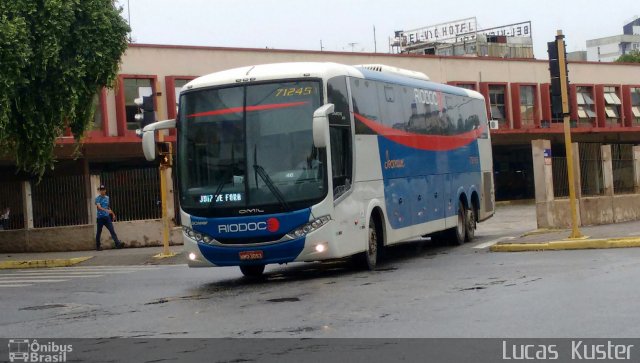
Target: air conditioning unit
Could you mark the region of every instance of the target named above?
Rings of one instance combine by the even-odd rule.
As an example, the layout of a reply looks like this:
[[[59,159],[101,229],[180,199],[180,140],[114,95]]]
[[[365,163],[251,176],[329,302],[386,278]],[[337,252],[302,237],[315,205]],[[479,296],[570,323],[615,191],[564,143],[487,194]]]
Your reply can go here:
[[[489,128],[493,130],[495,130],[499,128],[499,124],[498,120],[490,120],[489,123]]]

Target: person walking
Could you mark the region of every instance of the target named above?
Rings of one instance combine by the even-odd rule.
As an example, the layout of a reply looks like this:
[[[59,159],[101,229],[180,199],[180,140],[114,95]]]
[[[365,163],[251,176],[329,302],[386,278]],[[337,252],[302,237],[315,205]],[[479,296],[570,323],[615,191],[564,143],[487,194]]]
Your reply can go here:
[[[98,190],[100,194],[96,197],[95,202],[97,209],[97,222],[96,245],[96,250],[101,251],[102,249],[100,243],[101,234],[103,226],[106,226],[111,235],[111,236],[115,243],[115,247],[119,249],[123,247],[123,243],[119,241],[114,229],[112,221],[116,219],[115,213],[110,208],[110,201],[109,196],[106,195],[106,188],[104,185],[100,185]]]
[[[9,207],[6,207],[0,216],[0,230],[5,230],[9,229],[10,209]]]

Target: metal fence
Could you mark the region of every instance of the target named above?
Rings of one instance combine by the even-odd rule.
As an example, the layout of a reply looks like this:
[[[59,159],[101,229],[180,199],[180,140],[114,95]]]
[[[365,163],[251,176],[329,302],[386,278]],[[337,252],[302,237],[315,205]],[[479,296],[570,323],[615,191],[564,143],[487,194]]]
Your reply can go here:
[[[604,183],[602,166],[601,145],[597,143],[580,143],[579,146],[580,170],[581,178],[581,190],[583,196],[598,196],[604,194]]]
[[[116,215],[118,221],[129,221],[138,220],[157,219],[161,218],[160,187],[159,173],[157,168],[140,168],[138,169],[133,169],[104,172],[100,175],[101,183],[105,185],[107,189],[107,193],[110,197],[111,207]]]
[[[53,227],[88,224],[88,208],[86,196],[87,181],[84,175],[76,175],[74,176],[62,176],[43,178],[39,183],[35,182],[31,182],[34,228]]]
[[[23,197],[22,182],[18,181],[14,181],[10,182],[0,182],[0,215],[5,214],[8,207],[9,219],[5,222],[0,220],[0,224],[4,229],[24,229]],[[3,222],[7,224],[2,225]]]
[[[569,185],[568,180],[567,161],[566,157],[552,157],[553,189],[555,198],[565,198],[569,196]]]
[[[611,144],[612,158],[612,164],[614,188],[614,194],[625,194],[634,193],[634,178],[633,155],[633,145],[629,144]]]

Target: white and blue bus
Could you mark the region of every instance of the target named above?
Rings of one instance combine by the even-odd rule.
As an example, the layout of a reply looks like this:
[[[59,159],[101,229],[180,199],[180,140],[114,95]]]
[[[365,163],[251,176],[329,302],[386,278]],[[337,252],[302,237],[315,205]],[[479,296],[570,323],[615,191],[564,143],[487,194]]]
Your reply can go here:
[[[245,276],[260,276],[267,264],[340,259],[352,255],[365,268],[374,269],[382,247],[430,236],[460,244],[473,239],[476,223],[494,215],[494,201],[491,147],[484,98],[477,92],[432,82],[422,73],[380,65],[350,66],[332,63],[283,63],[244,67],[215,73],[198,78],[185,85],[180,94],[178,118],[149,125],[143,131],[143,147],[148,159],[154,159],[154,130],[177,127],[177,175],[185,251],[192,267],[219,266],[239,266]]]

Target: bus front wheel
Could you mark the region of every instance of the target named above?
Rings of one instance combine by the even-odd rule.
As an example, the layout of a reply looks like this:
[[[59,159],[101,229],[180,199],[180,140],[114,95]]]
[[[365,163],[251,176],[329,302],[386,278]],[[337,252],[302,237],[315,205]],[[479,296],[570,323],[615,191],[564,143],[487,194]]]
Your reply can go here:
[[[380,249],[382,245],[382,237],[375,218],[372,215],[369,222],[368,236],[367,243],[367,249],[366,251],[355,256],[355,261],[358,267],[368,270],[374,270],[377,265],[378,258],[380,255]]]
[[[264,272],[265,268],[265,265],[241,265],[240,268],[241,271],[245,277],[253,278],[257,278],[262,276]]]

